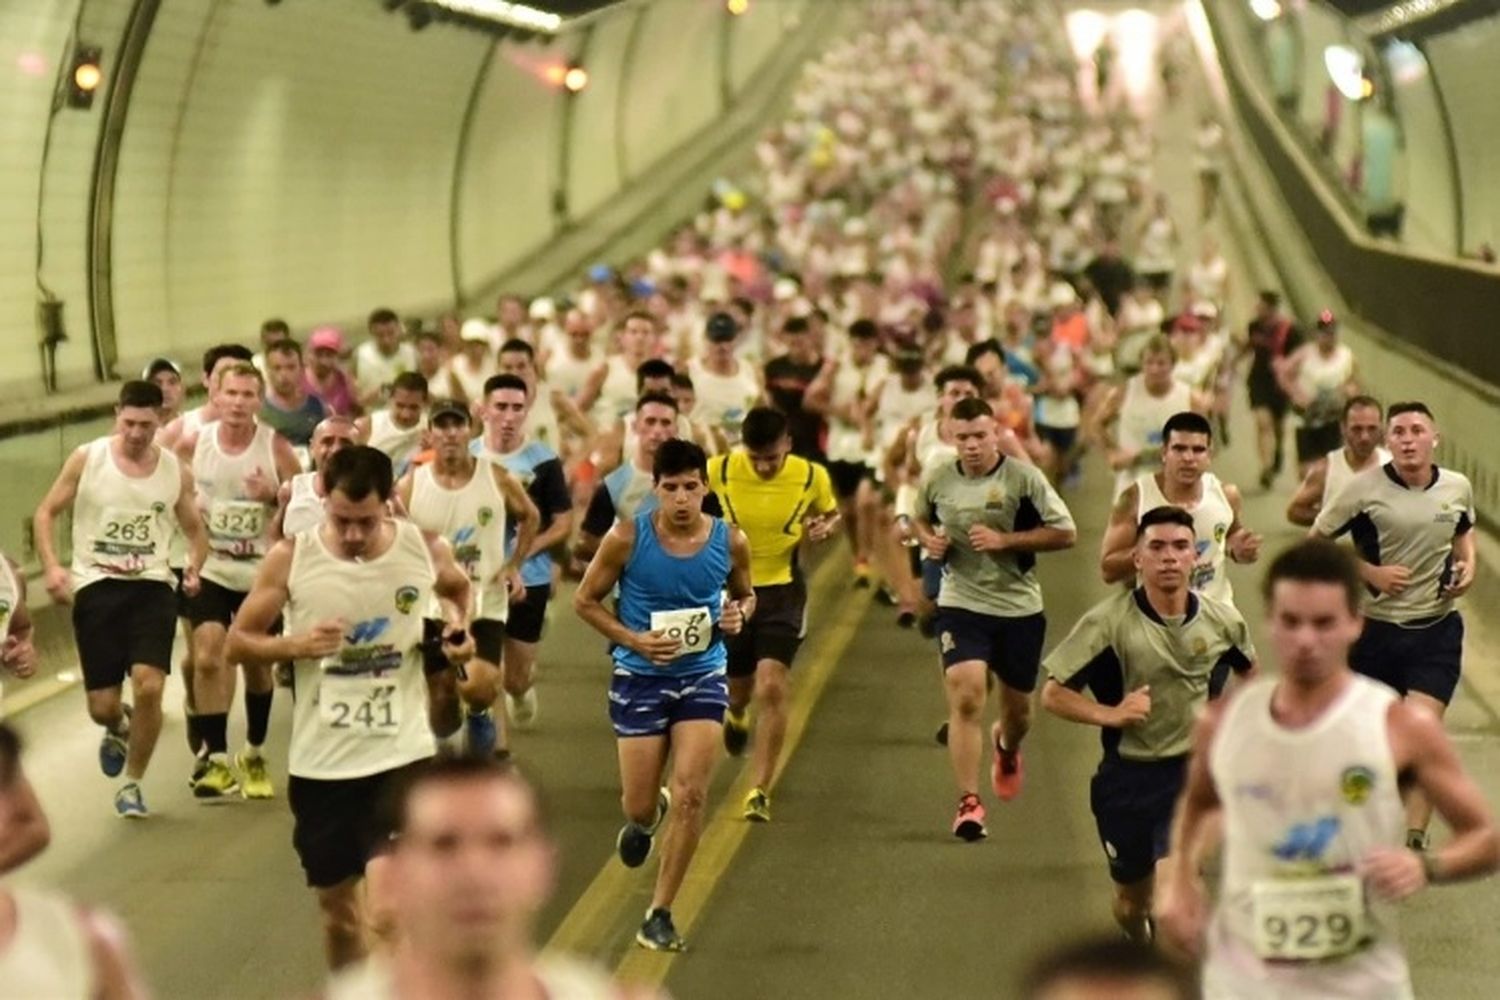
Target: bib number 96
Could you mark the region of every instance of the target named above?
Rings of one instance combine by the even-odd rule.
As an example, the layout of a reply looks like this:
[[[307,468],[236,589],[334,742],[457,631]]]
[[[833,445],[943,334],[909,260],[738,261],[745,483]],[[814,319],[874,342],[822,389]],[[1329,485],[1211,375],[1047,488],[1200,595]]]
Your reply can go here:
[[[706,607],[651,612],[650,630],[660,632],[680,642],[679,655],[702,652],[708,649],[712,638],[713,624],[709,611]]]

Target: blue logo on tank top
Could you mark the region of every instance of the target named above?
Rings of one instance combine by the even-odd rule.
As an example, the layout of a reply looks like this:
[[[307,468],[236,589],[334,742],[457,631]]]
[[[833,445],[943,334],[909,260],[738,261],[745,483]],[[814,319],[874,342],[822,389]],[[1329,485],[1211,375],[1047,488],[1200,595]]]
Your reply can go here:
[[[1316,861],[1321,859],[1340,829],[1340,822],[1337,816],[1327,816],[1308,823],[1300,823],[1292,826],[1282,841],[1272,848],[1272,853],[1278,858],[1285,861]]]
[[[354,624],[345,637],[347,642],[352,645],[364,645],[372,643],[381,636],[390,624],[390,618],[382,617],[361,621]]]

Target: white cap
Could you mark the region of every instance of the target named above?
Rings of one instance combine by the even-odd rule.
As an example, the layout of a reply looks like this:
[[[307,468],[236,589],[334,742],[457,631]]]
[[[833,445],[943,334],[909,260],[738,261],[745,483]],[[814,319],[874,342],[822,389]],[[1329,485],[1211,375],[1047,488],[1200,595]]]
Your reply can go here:
[[[1048,302],[1054,308],[1061,308],[1073,305],[1077,302],[1077,294],[1072,285],[1063,281],[1057,281],[1050,287],[1048,294]]]
[[[465,320],[460,329],[460,340],[467,342],[483,342],[488,343],[492,341],[491,327],[485,320],[477,318]]]
[[[550,321],[556,318],[556,307],[554,301],[547,297],[539,297],[531,302],[529,309],[529,318],[536,321]]]
[[[796,281],[788,278],[780,278],[773,284],[773,297],[778,301],[788,301],[798,296],[800,288]]]

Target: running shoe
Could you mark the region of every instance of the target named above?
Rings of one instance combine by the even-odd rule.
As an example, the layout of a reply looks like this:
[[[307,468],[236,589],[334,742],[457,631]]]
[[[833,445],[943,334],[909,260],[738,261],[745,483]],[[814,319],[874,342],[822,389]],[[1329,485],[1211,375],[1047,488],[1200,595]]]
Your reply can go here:
[[[506,692],[505,697],[505,703],[508,717],[513,722],[517,729],[524,731],[532,729],[535,724],[538,711],[538,700],[535,687],[531,686],[519,699]]]
[[[907,610],[899,611],[896,621],[899,628],[906,629],[913,629],[918,623],[918,616],[915,611]]]
[[[992,788],[999,799],[1003,801],[1010,801],[1016,798],[1020,793],[1023,781],[1022,757],[1019,750],[1013,752],[1002,749],[1000,743],[1000,728],[997,722],[991,731],[995,754],[991,769]]]
[[[735,757],[742,756],[748,743],[750,733],[748,719],[748,710],[743,710],[737,713],[731,710],[727,710],[723,721],[723,737],[725,748],[728,754]]]
[[[114,798],[114,805],[117,816],[127,819],[144,818],[148,816],[149,812],[143,798],[142,792],[137,782],[130,781],[116,791]]]
[[[119,776],[123,771],[126,763],[128,747],[125,735],[105,730],[99,749],[99,764],[104,775],[111,778]]]
[[[248,800],[266,800],[274,797],[274,791],[269,775],[266,761],[259,751],[246,747],[237,753],[233,766],[238,773],[242,797]]]
[[[664,821],[671,804],[671,795],[664,786],[659,792],[656,815],[650,826],[643,826],[633,821],[628,821],[621,829],[617,837],[617,853],[625,867],[634,868],[641,866],[648,858],[652,849],[655,835]]]
[[[685,941],[678,933],[675,927],[669,910],[658,907],[648,911],[647,915],[636,936],[636,941],[638,945],[649,950],[663,952],[679,952],[685,950]]]
[[[984,824],[985,814],[984,806],[976,794],[966,793],[961,798],[953,824],[953,834],[964,841],[973,842],[983,839],[988,835]]]
[[[467,748],[470,756],[476,758],[486,758],[494,754],[498,740],[498,731],[489,708],[479,712],[470,711],[466,716]]]
[[[749,822],[766,823],[771,822],[770,801],[769,793],[759,787],[754,787],[745,797],[743,811],[743,818]]]
[[[938,744],[944,746],[948,746],[949,732],[949,723],[944,721],[937,730],[935,735],[935,739]]]
[[[223,760],[210,757],[202,776],[193,783],[193,793],[196,798],[207,801],[223,801],[239,792],[239,785],[232,770]]]

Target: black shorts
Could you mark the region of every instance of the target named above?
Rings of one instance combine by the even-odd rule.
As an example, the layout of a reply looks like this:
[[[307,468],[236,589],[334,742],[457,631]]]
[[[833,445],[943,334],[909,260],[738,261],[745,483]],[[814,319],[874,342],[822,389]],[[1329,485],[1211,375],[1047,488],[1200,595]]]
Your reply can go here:
[[[1105,758],[1090,782],[1090,801],[1101,843],[1107,857],[1112,879],[1121,885],[1137,882],[1153,874],[1155,863],[1168,853],[1174,805],[1186,779],[1187,755],[1155,761],[1128,761],[1117,758]]]
[[[958,608],[939,607],[935,624],[944,669],[963,662],[982,661],[1007,687],[1028,694],[1036,688],[1046,630],[1046,620],[1043,612],[1017,617],[1001,617]]]
[[[186,615],[194,628],[207,623],[221,624],[227,629],[247,596],[247,592],[232,590],[207,579],[201,579],[198,594],[187,598]]]
[[[1454,611],[1440,619],[1415,627],[1406,627],[1366,617],[1363,633],[1350,650],[1349,663],[1353,670],[1389,686],[1403,696],[1412,690],[1428,695],[1445,704],[1450,703],[1460,677],[1464,625],[1460,612]]]
[[[1071,451],[1076,443],[1079,432],[1079,427],[1055,427],[1038,424],[1034,427],[1038,437],[1053,448],[1059,455],[1065,455]]]
[[[135,664],[147,665],[170,674],[177,613],[175,597],[171,585],[162,581],[105,579],[88,584],[75,594],[72,612],[73,627],[86,690],[92,691],[120,687]]]
[[[526,587],[526,600],[519,602],[511,601],[508,610],[508,617],[504,627],[504,636],[520,642],[535,644],[540,641],[544,630],[546,610],[552,593],[551,584]]]
[[[174,589],[175,601],[178,618],[185,619],[189,618],[188,611],[189,599],[182,588],[185,570],[180,567],[172,567],[172,572],[176,581]]]
[[[474,639],[477,658],[497,666],[501,661],[507,623],[485,619],[470,622],[469,631]],[[422,647],[424,672],[428,676],[447,670],[451,665],[441,646],[445,623],[436,619],[424,619]]]
[[[790,667],[804,638],[807,596],[805,582],[799,578],[790,583],[755,588],[756,604],[754,613],[739,634],[724,638],[728,655],[727,674],[734,678],[753,677],[760,660],[773,660]]]
[[[1253,374],[1247,380],[1247,385],[1250,405],[1252,409],[1265,409],[1270,411],[1277,420],[1283,419],[1289,408],[1289,398],[1275,381],[1274,376],[1266,377]]]
[[[874,478],[873,470],[865,463],[836,460],[827,462],[827,468],[836,497],[842,501],[853,497],[862,481]]]
[[[325,780],[291,776],[288,783],[288,798],[294,818],[293,844],[306,875],[307,884],[314,888],[330,888],[350,878],[362,877],[367,863],[396,829],[394,800],[402,782],[425,762],[418,762],[357,779]]]
[[[1320,425],[1302,426],[1295,429],[1295,444],[1298,463],[1308,463],[1318,460],[1342,445],[1341,427],[1336,423]]]

